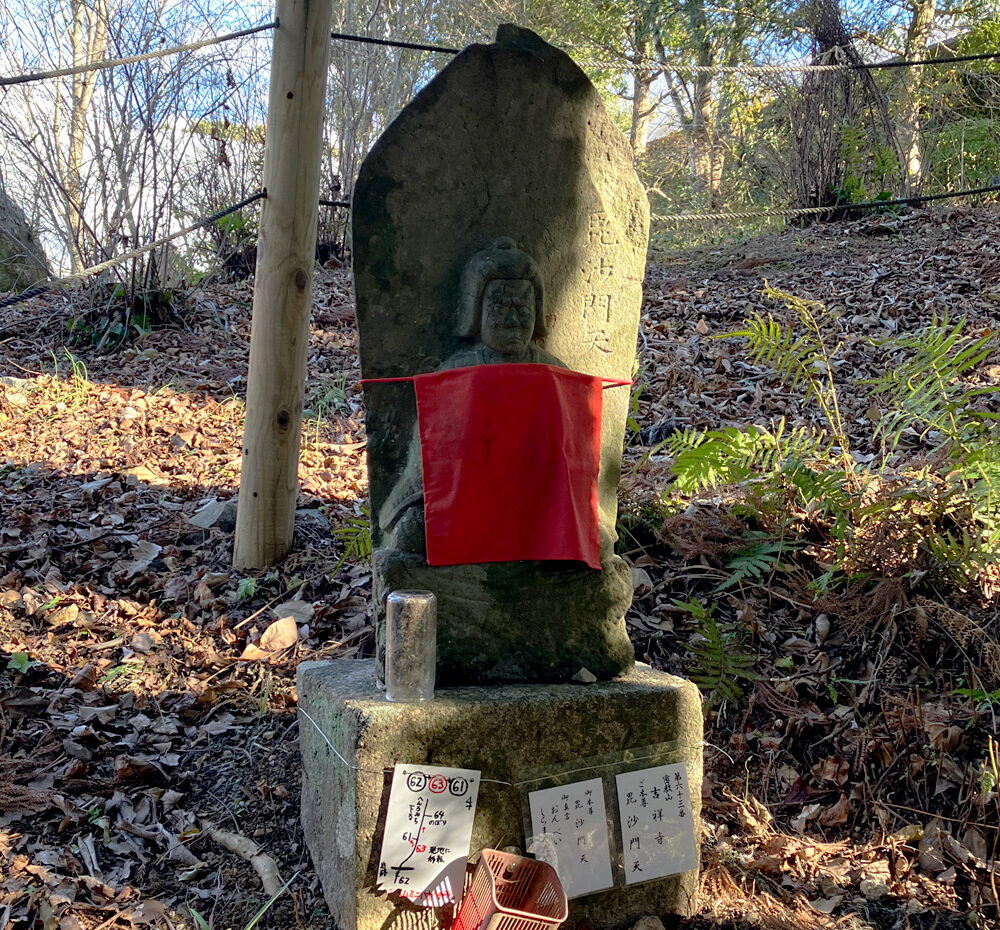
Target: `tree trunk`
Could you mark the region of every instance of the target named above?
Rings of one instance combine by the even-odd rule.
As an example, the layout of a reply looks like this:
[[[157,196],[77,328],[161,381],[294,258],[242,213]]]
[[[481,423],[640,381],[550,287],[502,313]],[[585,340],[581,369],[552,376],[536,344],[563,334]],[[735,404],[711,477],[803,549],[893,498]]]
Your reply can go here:
[[[93,97],[98,71],[72,75],[67,155],[63,185],[66,197],[67,242],[72,272],[79,272],[84,266],[81,245],[84,228],[82,209],[82,179],[86,120]],[[93,0],[92,4],[80,0],[73,0],[71,7],[72,20],[70,36],[73,68],[93,63],[104,57],[106,51],[109,25],[107,0]]]
[[[630,68],[633,83],[632,110],[629,138],[634,158],[642,155],[647,148],[649,128],[657,106],[652,101],[651,86],[660,72],[652,67],[653,39],[653,31],[648,16],[648,10],[637,9],[633,15],[629,31],[629,43],[631,47]]]
[[[651,86],[657,74],[637,64],[633,71],[633,85],[632,116],[629,140],[635,157],[642,155],[647,149],[649,127],[656,109],[652,102]]]
[[[716,204],[717,192],[714,182],[712,140],[712,101],[713,77],[711,73],[699,73],[694,76],[691,103],[691,120],[690,131],[691,159],[695,176],[695,188],[702,193],[705,208],[711,210]],[[696,64],[701,67],[714,65],[714,57],[703,0],[688,0],[687,7],[692,36],[696,50]]]
[[[733,80],[722,77],[716,83],[714,94],[716,98],[715,113],[713,122],[710,173],[710,201],[712,210],[721,207],[723,200],[722,188],[727,156],[730,149],[730,142],[733,138],[733,116],[735,105]],[[738,10],[733,17],[731,32],[734,39],[724,60],[725,65],[733,67],[739,64],[743,36],[746,30],[747,17]]]
[[[922,152],[919,117],[921,80],[923,68],[918,67],[903,67],[898,90],[897,120],[899,128],[898,147],[904,162],[904,177],[908,194],[917,193],[923,178]],[[905,46],[904,57],[909,60],[923,60],[927,57],[928,45],[935,17],[935,0],[915,0]]]

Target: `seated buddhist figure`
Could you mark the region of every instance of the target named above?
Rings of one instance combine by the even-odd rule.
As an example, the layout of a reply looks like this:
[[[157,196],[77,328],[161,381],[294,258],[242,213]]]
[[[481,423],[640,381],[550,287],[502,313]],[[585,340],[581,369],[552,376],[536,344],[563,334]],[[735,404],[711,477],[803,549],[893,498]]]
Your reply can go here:
[[[539,269],[532,257],[517,248],[511,238],[499,238],[488,248],[474,254],[463,269],[459,288],[458,335],[473,342],[457,351],[440,366],[442,370],[486,364],[515,363],[542,363],[566,367],[533,341],[546,336],[543,308],[543,287]],[[414,428],[403,472],[382,506],[379,515],[384,547],[419,554],[425,553],[422,464],[418,429]]]

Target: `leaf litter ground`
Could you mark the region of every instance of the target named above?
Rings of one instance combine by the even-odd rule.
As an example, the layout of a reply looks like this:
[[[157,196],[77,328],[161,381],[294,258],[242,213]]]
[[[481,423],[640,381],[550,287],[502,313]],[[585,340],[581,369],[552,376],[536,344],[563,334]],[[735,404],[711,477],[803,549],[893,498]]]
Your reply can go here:
[[[191,927],[195,910],[221,927],[244,927],[277,882],[297,877],[263,919],[263,926],[320,928],[331,925],[298,825],[299,781],[294,675],[299,660],[371,655],[369,568],[347,556],[366,495],[363,416],[349,275],[332,268],[317,273],[294,553],[274,570],[248,576],[230,569],[251,300],[247,285],[204,287],[186,301],[183,325],[158,330],[109,355],[64,345],[68,307],[53,296],[9,312],[0,329],[0,805],[0,925],[62,928]],[[974,682],[997,689],[997,598],[916,599],[898,616],[859,601],[856,616],[832,615],[778,583],[734,590],[724,607],[751,633],[755,674],[742,701],[718,704],[707,717],[702,898],[696,926],[833,927],[985,926],[995,918],[998,811],[989,755],[1000,701],[975,702],[953,692]],[[669,464],[656,443],[676,429],[764,423],[782,415],[794,426],[815,422],[818,413],[716,335],[733,329],[752,310],[782,313],[761,295],[764,282],[830,304],[843,326],[842,397],[858,454],[867,455],[872,402],[856,383],[878,371],[878,337],[914,329],[943,312],[967,317],[972,335],[1000,330],[1000,215],[982,208],[792,230],[744,244],[662,257],[649,268],[642,319],[637,427],[626,448],[623,508],[642,504],[669,482]],[[697,625],[673,602],[709,594],[719,580],[703,520],[672,548],[652,537],[628,541],[637,594],[627,620],[639,658],[678,674],[690,670]],[[980,376],[1000,383],[1000,358],[992,356]]]

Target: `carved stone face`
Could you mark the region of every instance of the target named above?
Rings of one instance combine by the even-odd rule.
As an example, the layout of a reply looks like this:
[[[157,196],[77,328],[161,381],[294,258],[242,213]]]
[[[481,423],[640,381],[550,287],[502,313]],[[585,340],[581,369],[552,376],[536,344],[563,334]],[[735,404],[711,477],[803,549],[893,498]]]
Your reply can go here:
[[[504,355],[519,355],[523,353],[531,341],[535,323],[535,304],[534,289],[530,281],[519,279],[499,279],[488,282],[483,291],[481,325],[482,340],[487,346]]]

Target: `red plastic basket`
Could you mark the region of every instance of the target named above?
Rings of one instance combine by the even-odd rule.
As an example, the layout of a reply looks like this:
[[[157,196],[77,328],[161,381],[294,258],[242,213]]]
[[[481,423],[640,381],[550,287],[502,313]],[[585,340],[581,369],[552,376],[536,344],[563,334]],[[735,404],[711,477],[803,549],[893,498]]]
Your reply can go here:
[[[464,898],[452,930],[553,930],[566,920],[568,913],[568,902],[555,870],[548,863],[491,849],[482,849],[481,859],[474,872],[472,883]]]

